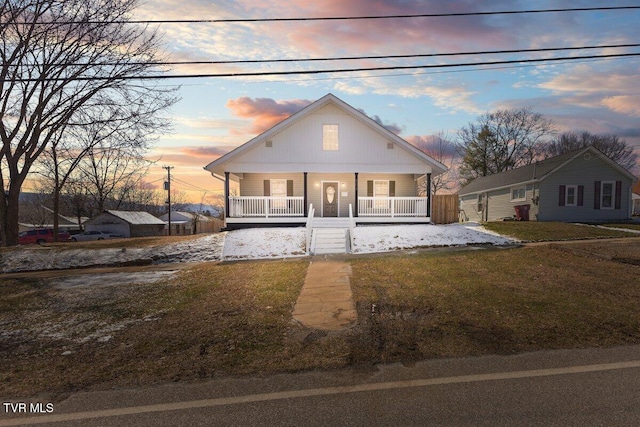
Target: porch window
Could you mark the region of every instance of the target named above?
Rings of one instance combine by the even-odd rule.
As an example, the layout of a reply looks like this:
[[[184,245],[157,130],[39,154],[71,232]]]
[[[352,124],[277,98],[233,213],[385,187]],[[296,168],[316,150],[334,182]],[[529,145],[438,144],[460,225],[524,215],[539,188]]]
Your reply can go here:
[[[373,197],[384,197],[384,200],[375,200],[374,204],[376,209],[380,209],[387,208],[389,203],[387,199],[385,199],[389,197],[389,181],[381,180],[374,180],[373,187]]]
[[[389,197],[389,181],[381,180],[375,180],[374,183],[374,189],[373,196],[376,197]]]
[[[271,179],[269,182],[270,194],[265,193],[266,196],[270,196],[275,199],[271,199],[271,209],[285,209],[287,205],[286,197],[288,196],[288,184],[286,179]]]
[[[287,196],[287,179],[272,179],[270,182],[270,192],[271,192],[270,196],[275,197],[283,197],[283,198]]]
[[[335,151],[339,150],[339,126],[336,124],[323,124],[323,151]]]

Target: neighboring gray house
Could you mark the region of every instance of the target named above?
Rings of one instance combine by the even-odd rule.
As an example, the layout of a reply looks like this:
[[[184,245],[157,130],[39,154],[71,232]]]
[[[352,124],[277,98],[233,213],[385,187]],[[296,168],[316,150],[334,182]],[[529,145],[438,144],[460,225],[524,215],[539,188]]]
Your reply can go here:
[[[447,168],[361,112],[330,93],[265,132],[209,164],[204,168],[225,184],[225,219],[227,228],[255,225],[304,224],[309,212],[315,212],[315,217],[334,218],[348,218],[350,209],[356,222],[396,223],[401,222],[430,223],[431,194],[424,194],[423,188],[430,188],[431,177],[445,172]]]
[[[629,219],[631,215],[631,190],[636,177],[592,146],[512,170],[476,179],[459,191],[461,215],[463,219],[474,221],[494,221],[515,216],[517,206],[528,207],[529,218],[533,220],[546,221],[604,221]]]
[[[146,212],[138,211],[127,211],[107,210],[85,222],[85,231],[103,231],[122,235],[124,237],[143,237],[164,235],[166,226],[165,222]]]

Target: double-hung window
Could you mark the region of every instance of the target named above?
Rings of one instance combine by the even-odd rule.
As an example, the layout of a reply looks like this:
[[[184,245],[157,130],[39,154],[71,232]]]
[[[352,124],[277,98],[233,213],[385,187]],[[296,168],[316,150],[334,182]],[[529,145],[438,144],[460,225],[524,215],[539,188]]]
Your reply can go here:
[[[567,206],[577,206],[577,186],[575,185],[567,185],[566,187],[565,204]]]
[[[385,209],[389,207],[389,199],[388,201],[389,193],[389,181],[385,180],[374,180],[373,187],[373,196],[377,198],[385,198],[382,200],[375,200],[375,207],[378,209]]]
[[[601,188],[601,206],[600,204],[601,209],[613,209],[615,201],[614,196],[615,182],[611,181],[603,181]]]
[[[584,185],[559,185],[559,199],[558,206],[566,207],[582,207],[584,204]]]

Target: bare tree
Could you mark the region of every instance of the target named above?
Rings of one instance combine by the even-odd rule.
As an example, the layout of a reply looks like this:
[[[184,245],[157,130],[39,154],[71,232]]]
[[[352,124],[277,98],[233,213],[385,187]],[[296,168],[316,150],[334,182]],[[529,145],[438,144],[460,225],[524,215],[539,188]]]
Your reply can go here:
[[[109,102],[122,106],[128,103],[143,103],[147,99],[170,98],[171,92],[152,86],[143,85],[138,78],[154,76],[154,63],[158,63],[159,39],[157,33],[145,27],[126,23],[138,0],[4,0],[0,9],[0,136],[2,143],[0,154],[0,183],[5,191],[0,191],[0,237],[5,245],[17,244],[19,201],[20,190],[34,163],[51,144],[64,133],[70,124],[81,121],[79,115],[92,116],[91,112]]]
[[[138,148],[125,144],[117,146],[101,143],[90,149],[78,168],[80,178],[86,185],[86,190],[98,213],[108,208],[117,209],[128,200],[132,192],[136,191],[144,181],[144,177],[153,163],[145,158],[143,154]]]
[[[40,162],[42,174],[50,180],[53,191],[54,233],[57,237],[58,224],[57,217],[60,210],[60,195],[66,183],[89,154],[95,154],[95,149],[99,147],[100,151],[116,150],[120,154],[123,146],[127,152],[142,153],[146,150],[155,133],[164,129],[168,128],[167,121],[158,119],[157,113],[166,107],[168,100],[162,99],[155,101],[151,99],[144,103],[130,103],[126,105],[110,102],[104,102],[100,108],[94,108],[88,112],[92,115],[81,114],[81,121],[66,126],[66,131],[52,141],[49,148],[44,152]]]
[[[532,163],[542,152],[542,147],[546,138],[554,134],[554,126],[552,122],[529,108],[514,110],[499,110],[493,113],[488,113],[478,117],[477,123],[471,123],[459,131],[459,141],[458,145],[462,160],[459,172],[462,180],[465,184],[480,176],[485,176],[509,170]]]
[[[456,147],[452,141],[452,137],[448,133],[441,131],[435,135],[424,137],[415,137],[410,139],[410,142],[419,149],[448,168],[447,172],[436,176],[432,178],[432,191],[435,194],[444,190],[452,190],[457,186],[456,165],[458,157]],[[426,194],[426,188],[422,188],[421,191]]]
[[[633,148],[625,141],[620,139],[614,135],[598,135],[585,131],[579,134],[572,132],[567,132],[563,133],[553,140],[545,145],[545,156],[550,157],[559,155],[590,146],[594,147],[623,167],[630,170],[638,167],[637,163],[638,157]]]

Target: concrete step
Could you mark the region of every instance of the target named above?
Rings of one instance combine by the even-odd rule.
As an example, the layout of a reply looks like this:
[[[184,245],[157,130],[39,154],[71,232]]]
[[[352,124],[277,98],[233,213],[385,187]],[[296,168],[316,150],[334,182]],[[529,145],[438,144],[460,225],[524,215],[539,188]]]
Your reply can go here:
[[[312,238],[312,253],[319,254],[346,253],[347,249],[346,238],[347,234],[347,230],[342,228],[314,228]]]
[[[349,218],[313,218],[312,228],[349,228]]]

